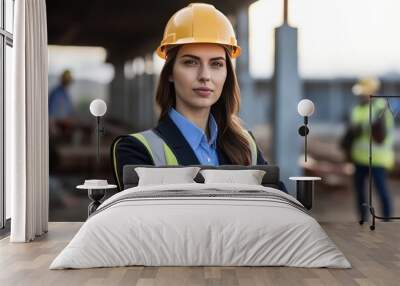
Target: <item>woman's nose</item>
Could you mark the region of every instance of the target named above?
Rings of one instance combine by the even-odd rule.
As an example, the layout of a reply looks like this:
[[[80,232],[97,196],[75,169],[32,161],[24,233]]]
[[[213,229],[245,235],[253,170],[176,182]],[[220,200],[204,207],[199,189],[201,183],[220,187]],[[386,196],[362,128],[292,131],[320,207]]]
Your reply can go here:
[[[210,79],[210,71],[208,67],[204,65],[202,65],[199,70],[199,74],[198,77],[199,81],[209,81]]]

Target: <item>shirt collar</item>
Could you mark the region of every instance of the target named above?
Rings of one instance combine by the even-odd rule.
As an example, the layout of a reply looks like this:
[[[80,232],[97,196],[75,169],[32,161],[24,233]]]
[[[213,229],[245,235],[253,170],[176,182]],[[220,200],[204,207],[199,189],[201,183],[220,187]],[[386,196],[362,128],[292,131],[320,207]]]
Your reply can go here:
[[[207,137],[201,128],[198,127],[190,121],[180,113],[173,108],[170,108],[169,115],[171,119],[182,133],[186,140],[193,149],[197,149],[201,142],[203,141],[207,144]],[[218,128],[215,119],[211,113],[210,114],[208,124],[210,132],[210,139],[208,143],[211,147],[216,148],[216,141],[218,133]]]

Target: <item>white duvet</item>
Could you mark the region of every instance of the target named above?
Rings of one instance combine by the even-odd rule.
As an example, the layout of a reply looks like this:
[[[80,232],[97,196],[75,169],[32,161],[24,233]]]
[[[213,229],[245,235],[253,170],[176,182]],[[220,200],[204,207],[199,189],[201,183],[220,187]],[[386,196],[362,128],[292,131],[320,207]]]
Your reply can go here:
[[[276,189],[252,185],[224,184],[194,184],[185,184],[146,186],[135,187],[116,194],[101,204],[97,212],[86,221],[72,240],[50,265],[50,269],[103,267],[135,265],[156,266],[192,266],[196,265],[233,266],[280,266],[350,268],[350,264],[316,221],[299,207],[300,203],[292,197]],[[147,197],[129,199],[129,196],[145,195],[149,193],[175,191],[173,190],[196,192],[203,194],[210,192],[225,192],[250,193],[248,197],[242,194],[239,198],[234,195],[225,197],[178,195],[171,197]],[[263,191],[269,198],[251,197],[251,191]]]

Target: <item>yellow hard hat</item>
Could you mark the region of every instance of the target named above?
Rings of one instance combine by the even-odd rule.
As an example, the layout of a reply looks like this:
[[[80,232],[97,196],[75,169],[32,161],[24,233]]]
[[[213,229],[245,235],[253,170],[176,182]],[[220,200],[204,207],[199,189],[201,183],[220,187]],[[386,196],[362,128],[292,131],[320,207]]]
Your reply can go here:
[[[366,95],[364,96],[374,95],[379,90],[380,86],[380,82],[378,79],[371,77],[365,77],[367,78],[362,78],[358,80],[358,81],[352,88],[352,92],[356,95]]]
[[[157,49],[157,54],[165,60],[167,52],[167,47],[176,45],[194,43],[210,43],[221,44],[228,48],[229,53],[232,58],[236,58],[240,53],[240,48],[237,44],[237,41],[233,27],[228,18],[212,5],[200,3],[193,3],[188,6],[176,12],[170,19],[167,24],[164,32],[163,39]]]

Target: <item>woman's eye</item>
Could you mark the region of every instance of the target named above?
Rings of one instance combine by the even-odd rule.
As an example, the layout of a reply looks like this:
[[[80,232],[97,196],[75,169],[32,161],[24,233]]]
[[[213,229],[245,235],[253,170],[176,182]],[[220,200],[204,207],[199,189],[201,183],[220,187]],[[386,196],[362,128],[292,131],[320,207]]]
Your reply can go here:
[[[212,66],[216,68],[220,68],[224,66],[225,65],[221,62],[214,62],[213,61]]]
[[[186,65],[190,65],[188,66],[195,65],[198,63],[194,60],[185,60],[184,63]]]

